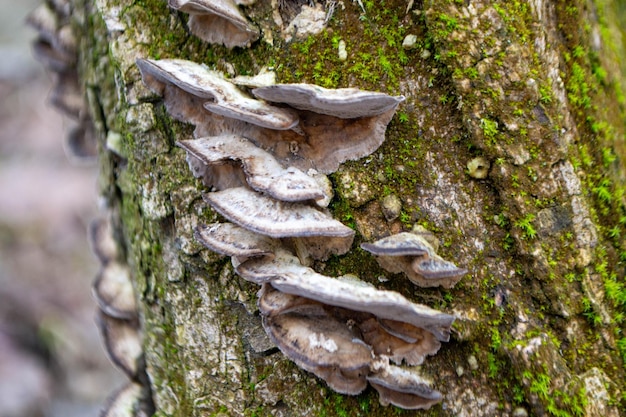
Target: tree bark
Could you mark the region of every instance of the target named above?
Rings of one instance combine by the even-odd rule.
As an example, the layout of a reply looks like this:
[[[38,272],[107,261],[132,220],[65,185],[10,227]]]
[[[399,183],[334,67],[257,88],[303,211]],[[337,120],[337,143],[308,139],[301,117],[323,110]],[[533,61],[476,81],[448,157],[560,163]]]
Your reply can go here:
[[[218,217],[202,201],[203,186],[194,179],[175,140],[192,138],[192,127],[173,120],[156,97],[142,85],[136,58],[180,58],[200,62],[232,75],[255,74],[270,66],[281,82],[306,82],[331,87],[358,87],[407,96],[388,128],[385,143],[373,155],[344,165],[331,178],[336,194],[331,206],[334,217],[356,229],[357,238],[350,253],[313,266],[328,276],[352,273],[380,288],[398,291],[412,300],[457,315],[452,339],[421,367],[444,395],[443,403],[421,414],[445,416],[543,415],[566,416],[616,416],[625,411],[626,324],[624,166],[625,103],[619,61],[626,62],[613,1],[384,1],[332,2],[334,13],[323,33],[285,42],[275,17],[278,4],[265,1],[241,9],[264,31],[261,39],[248,48],[229,49],[205,44],[187,32],[187,15],[170,10],[164,0],[100,0],[76,8],[77,21],[84,23],[81,70],[100,142],[101,192],[117,223],[141,308],[146,363],[158,414],[164,416],[227,415],[397,415],[398,409],[380,406],[372,388],[357,397],[340,396],[271,347],[263,331],[256,307],[256,286],[236,277],[228,260],[203,248],[193,237],[194,225],[215,221]],[[384,272],[357,244],[411,228],[415,222],[434,232],[441,242],[439,254],[470,271],[452,290],[416,288],[401,275]],[[398,217],[382,215],[390,194],[403,203]],[[285,24],[299,6],[283,2],[280,12]],[[348,59],[340,61],[336,46],[345,40]],[[401,46],[407,34],[418,36],[414,47]],[[480,168],[488,169],[486,178],[480,178]]]

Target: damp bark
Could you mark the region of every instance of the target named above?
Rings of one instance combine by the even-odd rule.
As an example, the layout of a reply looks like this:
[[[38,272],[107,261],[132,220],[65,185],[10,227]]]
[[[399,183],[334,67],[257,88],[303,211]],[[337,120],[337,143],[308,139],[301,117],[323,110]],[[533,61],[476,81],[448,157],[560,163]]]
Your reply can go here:
[[[380,406],[372,388],[355,397],[335,394],[320,380],[296,367],[268,342],[262,330],[256,306],[257,287],[236,277],[228,260],[204,249],[193,237],[195,225],[221,220],[201,199],[202,184],[189,173],[184,153],[174,142],[193,138],[193,127],[169,118],[161,101],[141,84],[136,58],[186,58],[232,75],[253,75],[268,67],[276,73],[278,82],[305,82],[330,87],[358,87],[407,97],[388,126],[386,141],[372,156],[345,164],[331,178],[336,194],[330,206],[334,217],[357,231],[351,252],[312,266],[326,275],[354,274],[380,288],[399,292],[409,299],[458,316],[450,342],[421,366],[445,399],[423,415],[476,416],[512,415],[615,415],[624,411],[626,361],[624,263],[626,259],[624,193],[624,91],[618,62],[626,62],[612,2],[415,1],[382,1],[344,2],[336,6],[324,32],[284,41],[269,2],[243,9],[252,22],[262,22],[262,37],[248,49],[209,46],[187,32],[187,15],[169,10],[164,0],[103,0],[76,8],[76,19],[86,23],[86,36],[80,47],[81,74],[100,140],[100,191],[122,225],[124,249],[131,269],[145,333],[144,348],[158,416],[227,415],[397,415],[398,409]],[[385,272],[359,244],[411,229],[416,223],[434,233],[440,244],[437,253],[470,272],[452,289],[417,288],[401,275]],[[479,156],[489,163],[484,180],[468,173],[468,163]],[[385,216],[388,195],[400,201],[399,216]],[[280,16],[286,21],[296,12],[286,7]],[[402,43],[408,35],[416,35],[415,41]]]

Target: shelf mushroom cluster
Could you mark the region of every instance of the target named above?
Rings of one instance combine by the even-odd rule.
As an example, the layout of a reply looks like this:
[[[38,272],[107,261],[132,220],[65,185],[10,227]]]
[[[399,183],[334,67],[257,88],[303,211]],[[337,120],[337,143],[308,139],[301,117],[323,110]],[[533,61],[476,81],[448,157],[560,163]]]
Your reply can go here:
[[[62,113],[71,119],[75,124],[68,134],[66,142],[66,151],[72,157],[78,160],[93,160],[97,153],[96,141],[93,130],[93,124],[86,105],[83,91],[79,82],[77,70],[77,38],[70,23],[71,11],[71,5],[69,0],[49,0],[36,7],[27,17],[26,22],[38,32],[38,37],[33,43],[33,52],[35,57],[54,77],[54,86],[50,95],[50,103]]]
[[[101,268],[92,286],[93,294],[98,306],[97,320],[106,350],[110,360],[130,379],[127,384],[108,398],[101,415],[103,417],[127,416],[146,417],[154,414],[154,407],[151,397],[150,386],[146,372],[137,306],[129,269],[121,260],[118,245],[114,238],[110,220],[106,218],[93,220],[90,229],[90,239],[92,248],[101,263]]]
[[[453,317],[422,305],[414,304],[396,292],[379,290],[353,277],[330,278],[316,272],[308,266],[312,260],[323,260],[350,250],[355,233],[323,210],[332,197],[332,190],[325,175],[336,170],[343,161],[364,157],[377,149],[384,139],[386,126],[403,98],[355,89],[332,90],[308,84],[279,84],[253,88],[250,95],[219,74],[195,63],[178,60],[137,60],[144,84],[162,97],[167,109],[173,117],[195,125],[194,139],[178,141],[178,145],[186,151],[190,169],[211,191],[203,195],[203,200],[230,222],[196,226],[196,239],[211,250],[230,257],[238,275],[261,286],[258,303],[266,332],[282,352],[302,368],[322,378],[336,392],[355,395],[363,391],[369,383],[380,393],[380,402],[410,409],[428,408],[443,397],[422,376],[399,365],[420,365],[426,356],[436,354],[442,341],[448,341]]]
[[[414,230],[410,232],[404,232],[389,236],[372,243],[361,243],[361,248],[375,255],[378,263],[384,269],[393,273],[404,273],[410,281],[421,287],[430,287],[441,286],[445,288],[451,288],[467,273],[467,269],[459,268],[454,264],[441,258],[436,252],[437,241],[431,233],[424,230]]]

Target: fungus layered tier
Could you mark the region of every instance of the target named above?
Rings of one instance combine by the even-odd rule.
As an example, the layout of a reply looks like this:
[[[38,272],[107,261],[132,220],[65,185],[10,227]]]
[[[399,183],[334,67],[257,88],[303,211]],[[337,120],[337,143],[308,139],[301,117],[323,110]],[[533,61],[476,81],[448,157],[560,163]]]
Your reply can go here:
[[[138,310],[129,268],[122,260],[122,254],[113,235],[113,228],[109,215],[95,220],[90,224],[89,234],[92,250],[99,259],[101,267],[91,289],[98,305],[97,321],[107,354],[112,363],[128,377],[127,385],[110,395],[101,414],[103,417],[132,416],[148,416],[154,414],[154,409],[148,377],[146,372]]]
[[[195,238],[211,250],[230,257],[238,275],[261,286],[258,303],[266,333],[282,352],[302,368],[319,376],[336,392],[354,395],[363,391],[369,383],[380,393],[380,402],[410,409],[428,408],[443,398],[415,368],[408,371],[396,365],[418,365],[439,350],[442,341],[448,341],[454,317],[410,301],[396,292],[380,290],[353,277],[330,278],[309,267],[313,260],[325,260],[332,255],[342,255],[350,250],[355,233],[323,209],[332,197],[332,189],[324,175],[335,171],[343,161],[358,159],[376,150],[384,140],[386,126],[404,97],[350,88],[333,90],[306,84],[280,84],[257,87],[248,92],[242,90],[222,75],[201,65],[179,60],[137,60],[146,86],[161,97],[173,118],[196,125],[193,139],[178,140],[177,144],[187,152],[187,161],[194,176],[202,179],[209,192],[202,195],[205,202],[230,223],[199,224],[196,228]],[[465,271],[448,266],[424,239],[411,234],[415,242],[377,243],[364,247],[398,256],[419,259],[418,271],[439,285],[449,285]],[[434,272],[429,274],[423,262],[430,262]]]
[[[361,248],[375,255],[380,266],[391,273],[404,273],[410,281],[421,287],[430,287],[441,286],[445,288],[451,288],[467,273],[466,269],[456,267],[453,263],[445,260],[439,256],[427,238],[428,233],[420,232],[404,232],[383,238],[375,242],[361,244]]]
[[[28,15],[26,22],[37,31],[38,37],[33,43],[33,53],[35,57],[53,76],[53,87],[49,99],[50,104],[71,120],[72,126],[66,138],[65,146],[66,152],[73,160],[82,161],[93,161],[97,154],[97,144],[93,130],[93,124],[87,106],[77,70],[77,47],[78,41],[70,23],[71,5],[69,1],[63,0],[49,2],[45,2],[40,5]]]

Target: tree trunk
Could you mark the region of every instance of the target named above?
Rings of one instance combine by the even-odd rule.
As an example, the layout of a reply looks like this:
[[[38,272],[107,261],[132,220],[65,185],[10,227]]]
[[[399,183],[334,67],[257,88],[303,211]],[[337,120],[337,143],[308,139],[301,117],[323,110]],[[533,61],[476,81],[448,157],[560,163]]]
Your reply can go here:
[[[205,188],[193,177],[175,140],[192,138],[192,126],[172,120],[159,100],[142,85],[136,58],[180,58],[200,62],[232,75],[255,74],[266,66],[276,71],[278,82],[307,82],[329,87],[355,87],[407,96],[388,127],[384,144],[372,156],[344,164],[331,177],[336,194],[330,207],[334,217],[358,231],[350,253],[313,266],[326,275],[354,274],[378,287],[397,291],[410,299],[458,316],[451,340],[421,366],[445,400],[422,415],[458,416],[530,415],[615,416],[626,410],[626,340],[624,263],[626,259],[625,160],[625,101],[619,62],[626,62],[611,1],[360,1],[326,2],[325,9],[335,8],[324,32],[285,42],[276,18],[278,12],[286,25],[299,9],[299,3],[261,1],[241,9],[264,33],[250,48],[229,49],[204,43],[189,33],[186,14],[170,10],[164,0],[99,0],[74,10],[86,28],[81,47],[81,71],[100,143],[101,192],[118,223],[140,306],[147,368],[158,416],[224,415],[381,415],[397,415],[397,408],[380,406],[372,388],[355,397],[334,394],[322,381],[299,368],[268,343],[256,307],[256,286],[237,277],[227,259],[206,250],[193,237],[194,226],[218,219],[200,198]],[[435,233],[441,243],[439,253],[470,272],[451,290],[417,288],[401,275],[385,272],[357,244],[411,228],[416,223]],[[402,209],[385,217],[389,196],[399,197]],[[348,59],[339,59],[337,45],[344,40]],[[417,35],[416,44],[403,47],[406,35]]]

